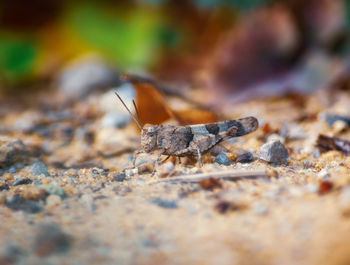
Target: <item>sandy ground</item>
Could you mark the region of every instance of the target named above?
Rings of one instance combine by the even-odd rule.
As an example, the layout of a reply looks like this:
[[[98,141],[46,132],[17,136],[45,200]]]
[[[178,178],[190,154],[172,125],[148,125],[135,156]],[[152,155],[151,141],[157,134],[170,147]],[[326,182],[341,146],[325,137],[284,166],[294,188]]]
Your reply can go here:
[[[350,158],[338,151],[321,152],[316,146],[317,136],[321,133],[346,139],[350,136],[347,123],[339,122],[329,126],[322,117],[324,113],[347,114],[350,96],[344,91],[331,99],[322,93],[304,98],[288,97],[254,100],[224,110],[230,119],[252,115],[257,117],[261,127],[255,132],[225,144],[232,165],[226,166],[215,163],[213,157],[207,156],[201,169],[194,163],[160,166],[154,176],[148,173],[123,176],[118,173],[131,166],[132,152],[139,146],[139,136],[133,125],[110,129],[99,127],[99,111],[93,108],[94,100],[86,101],[63,111],[44,111],[35,105],[24,109],[19,107],[9,113],[10,101],[1,105],[1,143],[0,154],[7,154],[14,140],[18,139],[24,142],[15,155],[3,157],[0,179],[0,264],[277,264],[350,264],[350,221]],[[189,177],[199,173],[212,173],[213,178],[221,171],[240,172],[257,172],[264,171],[266,175],[255,178],[229,180],[219,179],[214,187],[195,182],[174,183],[169,180],[175,176]],[[289,150],[288,163],[277,165],[258,159],[258,149],[272,139],[279,139]],[[255,160],[249,163],[235,163],[236,156],[249,151],[253,153]],[[138,163],[148,163],[155,157],[144,155],[138,159]],[[26,184],[13,185],[20,178],[29,179]],[[55,116],[68,112],[67,116],[60,119]],[[29,121],[24,129],[23,120]]]

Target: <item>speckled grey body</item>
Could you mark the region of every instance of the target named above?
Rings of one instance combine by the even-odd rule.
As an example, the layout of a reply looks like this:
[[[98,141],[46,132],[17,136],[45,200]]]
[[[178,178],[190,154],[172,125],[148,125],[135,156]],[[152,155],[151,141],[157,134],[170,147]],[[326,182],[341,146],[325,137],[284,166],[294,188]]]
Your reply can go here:
[[[145,125],[142,131],[141,140],[141,145],[142,151],[148,153],[159,149],[160,155],[187,156],[199,156],[208,151],[223,140],[228,138],[242,136],[254,131],[258,128],[258,122],[256,118],[252,117],[248,117],[236,120],[231,120],[215,123],[184,126],[158,125]]]

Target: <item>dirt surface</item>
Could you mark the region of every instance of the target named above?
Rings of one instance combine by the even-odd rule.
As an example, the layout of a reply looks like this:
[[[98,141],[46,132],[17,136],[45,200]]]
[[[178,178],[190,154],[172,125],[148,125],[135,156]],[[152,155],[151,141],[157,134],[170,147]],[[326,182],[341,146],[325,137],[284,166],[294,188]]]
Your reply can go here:
[[[133,152],[139,147],[139,133],[133,123],[119,128],[104,126],[102,120],[104,113],[100,106],[103,96],[93,95],[73,104],[42,104],[47,95],[29,97],[20,103],[8,98],[2,101],[0,108],[0,264],[348,264],[350,260],[348,248],[350,241],[350,156],[335,150],[324,152],[315,145],[319,134],[350,139],[349,125],[344,119],[330,122],[328,114],[346,115],[349,111],[350,94],[346,92],[322,91],[311,96],[291,96],[254,100],[238,105],[226,107],[223,111],[227,118],[233,119],[248,116],[255,116],[261,125],[256,132],[225,142],[230,165],[221,165],[215,162],[215,156],[205,155],[203,168],[199,168],[195,161],[183,159],[182,165],[171,159],[159,166],[155,175],[150,175],[155,155],[142,155],[135,161],[147,171],[138,174],[123,170],[132,167]],[[259,158],[259,150],[262,145],[276,138],[287,148],[289,155],[287,163],[272,164]],[[216,179],[223,171],[232,173],[251,172],[252,178]],[[250,151],[254,157],[244,163],[236,162],[237,157]],[[188,182],[185,177],[194,177],[207,172],[210,178]],[[179,176],[183,178],[179,183],[170,180]]]

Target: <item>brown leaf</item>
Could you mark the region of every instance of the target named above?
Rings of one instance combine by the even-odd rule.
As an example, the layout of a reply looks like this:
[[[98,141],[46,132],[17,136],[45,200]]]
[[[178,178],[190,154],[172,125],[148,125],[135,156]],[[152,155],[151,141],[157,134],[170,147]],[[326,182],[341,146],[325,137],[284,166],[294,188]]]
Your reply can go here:
[[[193,109],[173,110],[165,98],[162,92],[163,88],[160,84],[157,84],[154,80],[129,74],[123,74],[121,78],[132,83],[136,90],[137,95],[136,100],[137,107],[139,111],[141,124],[159,124],[171,118],[176,121],[181,125],[195,124],[200,123],[209,123],[217,121],[217,117],[212,111],[197,108]]]

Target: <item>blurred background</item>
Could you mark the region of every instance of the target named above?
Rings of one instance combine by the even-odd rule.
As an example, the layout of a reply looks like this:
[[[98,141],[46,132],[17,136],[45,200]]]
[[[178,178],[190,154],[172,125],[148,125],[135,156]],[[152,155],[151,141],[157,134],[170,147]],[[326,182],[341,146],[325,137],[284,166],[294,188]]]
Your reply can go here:
[[[350,19],[350,1],[346,0],[211,0],[149,0],[119,1],[103,0],[89,1],[33,0],[29,2],[24,0],[0,1],[0,88],[2,92],[23,91],[44,88],[48,84],[58,84],[62,87],[68,76],[75,76],[79,68],[88,68],[92,74],[100,73],[106,83],[118,82],[110,74],[115,71],[116,76],[125,71],[147,75],[182,88],[186,85],[212,93],[218,98],[227,98],[227,95],[234,95],[233,101],[243,100],[252,95],[274,94],[289,91],[298,91],[309,92],[339,82],[348,87],[350,43],[349,37]]]

